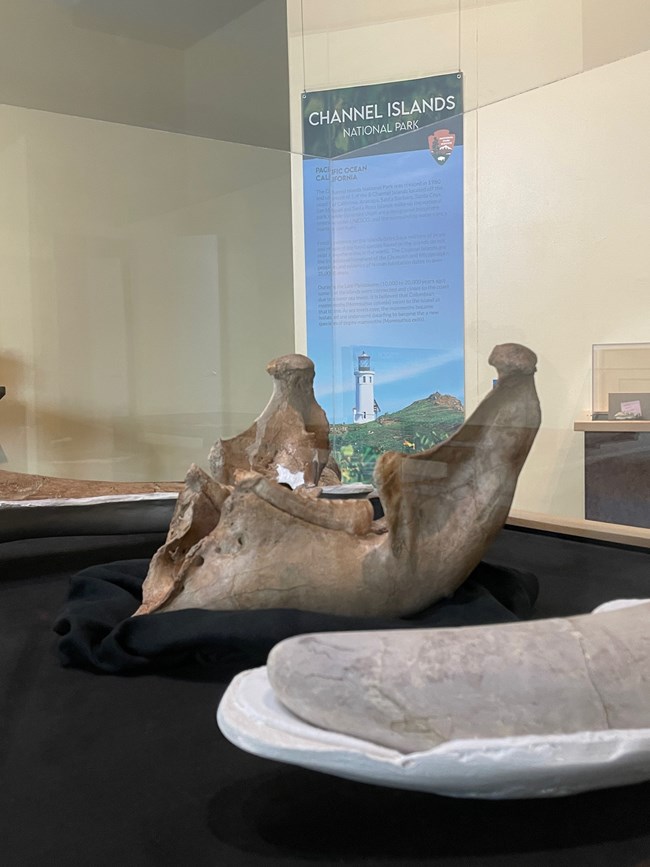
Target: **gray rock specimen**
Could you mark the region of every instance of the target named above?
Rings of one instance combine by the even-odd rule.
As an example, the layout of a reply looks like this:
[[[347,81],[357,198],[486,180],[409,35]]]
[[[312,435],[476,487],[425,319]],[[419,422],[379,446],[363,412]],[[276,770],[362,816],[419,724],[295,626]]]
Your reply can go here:
[[[267,663],[269,680],[279,700],[293,713],[315,726],[364,739],[406,753],[428,750],[448,740],[641,728],[650,727],[650,602],[629,608],[571,618],[453,629],[373,631],[305,635],[284,640],[272,650]]]
[[[231,485],[235,484],[241,471],[254,471],[280,482],[287,481],[293,488],[300,484],[316,485],[320,480],[323,484],[338,484],[341,475],[328,474],[328,481],[321,478],[330,456],[329,425],[325,412],[316,401],[313,393],[314,363],[304,355],[293,354],[276,358],[267,365],[267,372],[273,377],[273,391],[269,402],[262,413],[246,431],[231,438],[217,440],[209,455],[210,473],[219,483]]]
[[[232,493],[223,503],[217,525],[170,567],[171,552],[158,558],[164,592],[159,591],[153,570],[147,578],[141,613],[201,607],[216,610],[289,607],[332,614],[394,616],[411,614],[454,592],[474,568],[507,517],[519,474],[540,424],[540,410],[534,384],[536,355],[518,344],[505,344],[494,349],[489,359],[499,373],[498,385],[450,440],[420,454],[408,456],[391,452],[380,456],[374,478],[386,513],[385,521],[373,521],[370,502],[317,500],[304,487],[292,492],[263,475],[230,473],[243,454],[269,468],[302,466],[319,442],[319,466],[325,461],[324,441],[294,437],[284,446],[285,417],[295,418],[298,404],[308,427],[321,433],[319,411],[309,409],[313,365],[278,360],[270,365],[276,382],[273,399],[258,421],[234,447],[234,439],[221,444],[213,455],[212,469],[219,479],[239,478]],[[295,389],[306,396],[303,404],[288,393]]]

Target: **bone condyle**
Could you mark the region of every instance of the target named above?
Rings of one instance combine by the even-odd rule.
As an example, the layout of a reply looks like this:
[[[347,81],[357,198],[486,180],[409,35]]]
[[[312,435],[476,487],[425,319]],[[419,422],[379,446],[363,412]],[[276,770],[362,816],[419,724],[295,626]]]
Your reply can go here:
[[[315,399],[313,391],[314,363],[306,356],[294,354],[273,359],[267,366],[267,371],[273,380],[273,391],[269,402],[262,413],[246,431],[231,438],[217,440],[209,455],[210,472],[215,479],[224,484],[235,484],[237,471],[255,471],[275,480],[292,484],[317,484],[330,457],[329,425],[325,412]]]

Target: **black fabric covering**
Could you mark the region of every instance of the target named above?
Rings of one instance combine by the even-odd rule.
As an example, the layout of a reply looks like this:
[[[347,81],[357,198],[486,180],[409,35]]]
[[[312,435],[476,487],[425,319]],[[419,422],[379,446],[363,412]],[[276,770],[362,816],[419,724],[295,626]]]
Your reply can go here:
[[[69,597],[53,628],[61,636],[58,647],[63,665],[110,673],[133,673],[157,670],[192,661],[208,664],[240,661],[242,667],[263,664],[270,649],[282,639],[301,633],[348,630],[454,626],[504,622],[530,617],[538,592],[538,582],[534,575],[482,562],[461,588],[449,599],[438,602],[416,616],[408,618],[368,618],[325,615],[290,609],[220,612],[191,609],[182,611],[130,617],[141,601],[141,588],[150,562],[146,558],[89,567],[72,578]]]

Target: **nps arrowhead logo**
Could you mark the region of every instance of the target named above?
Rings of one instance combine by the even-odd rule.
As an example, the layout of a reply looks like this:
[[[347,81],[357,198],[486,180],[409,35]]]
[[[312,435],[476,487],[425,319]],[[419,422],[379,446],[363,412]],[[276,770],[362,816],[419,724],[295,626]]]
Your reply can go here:
[[[428,136],[428,140],[429,150],[436,163],[442,165],[447,161],[453,150],[455,142],[455,134],[446,129],[441,129]]]

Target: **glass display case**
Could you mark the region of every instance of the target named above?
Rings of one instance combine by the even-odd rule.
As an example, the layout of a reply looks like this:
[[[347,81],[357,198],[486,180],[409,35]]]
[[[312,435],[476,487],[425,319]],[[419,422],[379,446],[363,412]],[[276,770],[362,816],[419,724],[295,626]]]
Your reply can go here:
[[[248,427],[270,394],[265,363],[286,352],[311,353],[309,318],[314,290],[330,331],[323,341],[315,392],[327,410],[346,481],[368,480],[381,450],[417,451],[445,438],[492,388],[494,374],[487,362],[492,346],[512,340],[537,352],[543,423],[518,484],[513,511],[568,525],[585,519],[585,460],[581,424],[610,409],[606,395],[646,393],[640,361],[613,388],[612,346],[640,347],[648,339],[645,286],[650,250],[641,233],[647,218],[648,47],[647,9],[631,1],[615,9],[600,0],[483,1],[408,0],[398,14],[386,2],[252,1],[230,11],[166,4],[153,21],[142,9],[41,0],[5,0],[1,5],[8,72],[0,88],[2,203],[0,210],[0,276],[3,304],[0,332],[0,383],[8,390],[0,406],[1,471],[117,483],[179,482],[191,461],[206,466],[211,443]],[[424,219],[411,240],[391,226],[354,234],[344,220],[354,182],[337,173],[342,154],[325,154],[304,137],[306,103],[348,90],[369,95],[357,107],[343,158],[350,166],[375,160],[364,128],[393,123],[395,137],[407,138],[420,120],[421,154],[433,185],[411,197]],[[453,111],[428,119],[420,112],[430,95],[397,92],[403,85],[449,76],[458,82]],[[320,162],[319,247],[312,258],[305,165]],[[396,222],[411,169],[395,158],[384,180]],[[385,334],[343,334],[350,311],[387,320]],[[359,276],[365,263],[387,263],[381,291]],[[617,142],[625,129],[624,158],[602,162],[603,142]],[[441,198],[437,182],[456,171],[458,185],[451,200]],[[418,401],[430,400],[436,414],[422,423]],[[453,294],[457,318],[436,313]],[[454,262],[454,273],[438,274],[440,256]],[[365,445],[359,462],[356,442],[370,435],[379,445]],[[310,284],[311,266],[331,277]],[[368,354],[372,375],[354,366]],[[406,338],[406,316],[421,323]],[[25,34],[27,49],[17,51],[17,32]],[[595,343],[593,387],[588,373]],[[442,281],[408,286],[406,280]]]
[[[576,646],[561,662],[569,687],[533,695],[530,721],[571,712],[571,685],[579,675],[608,739],[615,724],[590,678],[590,665],[613,665],[611,683],[640,694],[628,652],[588,654],[573,620],[616,598],[647,599],[650,550],[650,245],[647,234],[650,193],[650,3],[636,0],[0,0],[0,563],[0,628],[7,651],[2,785],[11,792],[2,837],[3,864],[53,864],[72,848],[78,864],[287,863],[544,863],[648,863],[647,742],[641,778],[632,751],[590,736],[585,750],[594,785],[611,785],[607,765],[629,769],[612,783],[638,783],[570,801],[571,814],[544,800],[581,767],[529,742],[537,779],[525,767],[502,781],[540,785],[532,801],[495,805],[393,791],[238,756],[214,726],[218,692],[241,665],[262,665],[279,639],[348,623],[355,629],[415,626],[414,632],[506,623],[505,632],[571,617],[561,634]],[[274,392],[281,409],[294,409],[270,360],[300,353],[316,360],[315,395],[330,424],[309,399],[301,405],[341,475],[324,493],[297,472],[217,479],[214,442],[240,434],[240,455],[268,445],[253,426]],[[524,687],[545,682],[517,667],[528,658],[553,675],[553,636],[501,654],[469,642]],[[512,381],[522,384],[516,429],[489,357],[502,344],[515,344]],[[400,685],[425,656],[443,672],[438,652],[395,655],[386,646],[368,654],[364,670],[392,668]],[[511,718],[509,693],[472,668],[465,683],[491,692],[494,714]],[[437,731],[420,713],[408,719],[378,680],[377,700],[397,708],[401,731]],[[455,453],[444,444],[487,398],[494,411],[476,423]],[[217,578],[231,610],[196,592],[188,576]],[[480,797],[474,773],[463,773],[458,795]],[[294,365],[293,385],[312,381],[304,358]],[[396,753],[388,761],[413,778],[411,756]],[[445,751],[459,772],[472,769],[454,749]],[[154,609],[183,595],[184,610]],[[488,773],[500,772],[486,751],[482,762]],[[461,657],[451,637],[450,669]],[[313,477],[324,469],[309,451]],[[286,596],[270,582],[286,578]]]
[[[625,420],[629,421],[650,419],[650,343],[640,343],[622,344],[599,344],[593,346],[593,385],[592,420]]]

